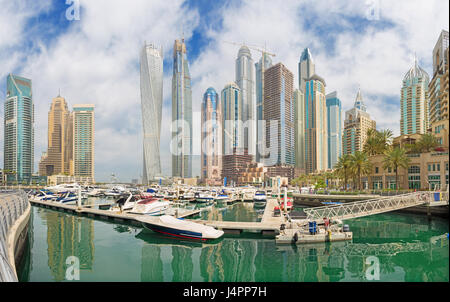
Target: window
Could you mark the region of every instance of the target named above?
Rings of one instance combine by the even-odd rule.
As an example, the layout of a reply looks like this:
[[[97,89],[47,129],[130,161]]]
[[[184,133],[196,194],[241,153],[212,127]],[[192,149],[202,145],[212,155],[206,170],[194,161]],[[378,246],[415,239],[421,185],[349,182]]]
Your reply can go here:
[[[379,168],[377,167],[375,167],[375,173],[378,174],[379,172]]]
[[[431,166],[432,165],[428,164],[428,171],[431,171]]]
[[[437,171],[440,171],[440,164],[437,164]]]
[[[408,169],[408,174],[420,174],[420,166],[410,166]]]

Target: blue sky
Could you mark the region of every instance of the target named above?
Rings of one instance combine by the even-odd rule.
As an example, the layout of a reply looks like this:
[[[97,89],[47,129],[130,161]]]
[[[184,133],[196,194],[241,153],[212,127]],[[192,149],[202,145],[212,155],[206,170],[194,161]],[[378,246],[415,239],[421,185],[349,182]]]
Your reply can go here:
[[[222,41],[232,41],[264,46],[275,54],[274,63],[282,62],[293,72],[297,83],[297,65],[300,54],[305,47],[310,47],[316,66],[316,72],[325,79],[327,93],[337,90],[345,111],[352,106],[359,86],[361,87],[368,111],[377,121],[378,129],[390,128],[399,135],[399,95],[402,78],[412,65],[413,54],[417,53],[420,65],[431,75],[431,52],[442,29],[448,30],[448,1],[358,1],[286,1],[247,1],[243,0],[221,1],[197,0],[188,1],[136,0],[132,2],[123,0],[80,1],[81,8],[80,21],[67,21],[65,0],[19,1],[0,0],[0,77],[0,94],[4,96],[7,73],[13,72],[32,79],[35,108],[35,170],[43,151],[47,150],[47,116],[51,100],[60,88],[70,107],[80,103],[92,103],[96,105],[96,180],[108,181],[112,172],[122,181],[129,181],[142,175],[142,139],[139,80],[139,53],[144,41],[160,44],[164,47],[164,98],[161,152],[163,173],[170,175],[169,131],[171,108],[172,49],[174,40],[185,34],[193,88],[193,111],[199,112],[203,93],[210,85],[220,92],[225,85],[234,80],[234,66],[238,48]],[[200,174],[198,156],[194,162],[194,174]],[[377,19],[367,15],[371,8],[377,11]],[[253,61],[259,60],[261,54],[252,50]],[[3,147],[3,127],[0,136],[0,147]],[[3,105],[0,112],[3,118]]]

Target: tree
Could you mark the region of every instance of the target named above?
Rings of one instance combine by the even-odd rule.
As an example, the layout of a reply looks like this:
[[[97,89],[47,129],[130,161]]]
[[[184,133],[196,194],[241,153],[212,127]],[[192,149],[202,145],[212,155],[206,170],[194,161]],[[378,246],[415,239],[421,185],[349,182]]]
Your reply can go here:
[[[369,129],[367,132],[367,138],[365,143],[363,147],[363,151],[367,153],[370,156],[379,154],[383,154],[389,147],[392,143],[393,134],[392,130],[388,129],[378,131],[375,129]]]
[[[365,152],[357,151],[351,158],[351,166],[353,169],[356,175],[358,183],[358,187],[360,191],[362,189],[362,185],[361,181],[362,175],[366,175],[370,173],[371,169],[371,164],[368,158],[368,156]]]
[[[422,135],[420,139],[417,143],[421,152],[429,152],[433,149],[440,145],[440,144],[437,138],[432,134],[427,133],[427,134]]]
[[[406,150],[402,148],[397,147],[390,150],[385,153],[385,157],[383,162],[384,164],[384,169],[392,168],[395,172],[396,182],[396,188],[399,189],[401,187],[398,180],[398,168],[401,167],[408,169],[409,161],[410,161],[406,154]]]
[[[350,176],[351,170],[351,155],[347,154],[343,154],[345,155],[341,156],[335,166],[335,167],[337,174],[341,176],[341,178],[344,178],[344,189],[347,190],[348,178]]]

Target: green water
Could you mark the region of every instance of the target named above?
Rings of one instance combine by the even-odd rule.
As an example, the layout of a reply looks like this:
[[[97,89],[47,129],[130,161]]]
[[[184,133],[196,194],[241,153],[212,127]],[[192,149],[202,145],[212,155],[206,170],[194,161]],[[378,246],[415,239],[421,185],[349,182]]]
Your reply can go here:
[[[255,234],[228,235],[216,242],[209,244],[180,241],[163,237],[142,228],[82,217],[43,208],[33,207],[29,236],[29,247],[26,252],[25,259],[18,269],[19,279],[23,281],[66,281],[67,257],[77,256],[80,264],[80,281],[233,281],[281,282],[318,281],[367,281],[366,273],[372,262],[365,263],[370,256],[376,256],[379,263],[379,281],[449,281],[449,250],[447,237],[442,235],[449,232],[448,220],[435,218],[430,223],[425,216],[391,213],[347,221],[354,235],[353,241],[299,246],[276,246],[274,239]],[[249,204],[238,204],[228,207],[214,208],[203,214],[201,218],[248,221],[258,221],[260,217]]]

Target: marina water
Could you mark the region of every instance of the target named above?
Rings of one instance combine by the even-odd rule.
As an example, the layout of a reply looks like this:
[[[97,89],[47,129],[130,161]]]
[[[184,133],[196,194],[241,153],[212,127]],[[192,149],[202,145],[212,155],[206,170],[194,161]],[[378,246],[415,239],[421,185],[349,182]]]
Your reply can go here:
[[[79,281],[138,281],[193,282],[197,281],[240,282],[266,282],[367,281],[367,271],[373,264],[367,259],[376,259],[379,264],[379,281],[449,281],[449,250],[448,239],[449,225],[447,219],[434,218],[430,221],[425,216],[397,213],[382,214],[346,221],[355,236],[352,242],[337,242],[308,245],[275,245],[275,239],[257,234],[226,235],[214,243],[185,242],[165,237],[139,227],[74,215],[53,210],[33,206],[30,226],[28,247],[18,271],[20,281],[66,281],[67,258],[74,255],[79,261]],[[202,213],[201,218],[234,221],[260,221],[261,214],[254,210],[252,203],[239,203],[231,206],[221,207],[214,206]]]

